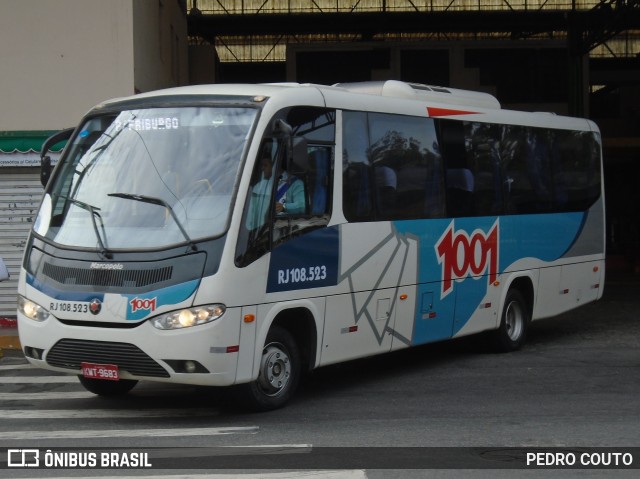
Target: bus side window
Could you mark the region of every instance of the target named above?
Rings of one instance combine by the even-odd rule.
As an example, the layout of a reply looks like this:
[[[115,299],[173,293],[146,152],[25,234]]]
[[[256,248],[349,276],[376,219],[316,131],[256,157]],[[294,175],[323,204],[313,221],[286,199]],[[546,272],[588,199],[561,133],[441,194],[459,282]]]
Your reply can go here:
[[[499,144],[496,140],[500,130],[493,124],[464,122],[465,128],[465,144],[467,159],[467,163],[473,174],[473,199],[475,207],[475,216],[491,216],[503,214],[503,198]]]
[[[468,158],[465,143],[465,126],[463,122],[447,120],[441,120],[439,134],[440,147],[444,158],[446,170],[445,174],[447,211],[448,216],[454,217],[475,216],[474,194],[475,188],[475,176],[468,163]]]
[[[350,221],[373,221],[372,190],[373,181],[372,170],[369,157],[369,132],[367,114],[363,112],[354,112],[344,111],[343,116],[343,207],[345,217]]]
[[[331,157],[331,152],[329,148],[317,148],[310,152],[311,167],[310,180],[308,185],[310,210],[311,215],[321,215],[329,212],[329,185],[329,176]]]
[[[601,186],[599,153],[600,149],[599,139],[591,133],[584,132],[558,131],[553,145],[556,155],[554,165],[554,203],[557,211],[580,211],[586,209],[597,200],[600,195]]]
[[[333,149],[335,144],[335,111],[322,108],[308,107],[293,107],[279,111],[273,119],[281,118],[291,127],[293,151],[289,151],[288,138],[272,138],[266,133],[254,165],[249,193],[245,204],[236,252],[236,264],[242,267],[248,265],[282,243],[298,236],[327,225],[331,214]],[[292,158],[287,158],[289,152]]]
[[[281,243],[293,235],[298,235],[306,231],[326,225],[329,221],[330,209],[330,187],[332,151],[329,146],[311,146],[307,144],[306,139],[294,139],[294,151],[293,160],[285,174],[281,174],[279,183],[276,189],[276,201],[280,201],[284,206],[283,210],[278,212],[275,217],[273,237],[274,244]],[[287,182],[282,181],[283,176],[287,177]]]
[[[551,146],[543,129],[536,128],[505,126],[503,136],[504,142],[502,157],[504,168],[504,189],[507,202],[507,212],[513,214],[550,212],[553,208],[552,199]]]
[[[345,217],[352,222],[384,220],[397,220],[442,217],[444,213],[442,159],[439,150],[434,120],[428,118],[376,113],[345,112],[343,116],[345,126],[343,134],[344,153],[343,178],[343,196]]]
[[[397,202],[397,189],[398,181],[396,171],[388,166],[380,166],[375,168],[376,202],[377,211],[380,219],[384,219],[388,218],[393,219],[396,214]]]
[[[371,168],[368,164],[362,163],[352,163],[347,166],[343,174],[343,206],[345,217],[351,221],[372,221],[371,187]]]

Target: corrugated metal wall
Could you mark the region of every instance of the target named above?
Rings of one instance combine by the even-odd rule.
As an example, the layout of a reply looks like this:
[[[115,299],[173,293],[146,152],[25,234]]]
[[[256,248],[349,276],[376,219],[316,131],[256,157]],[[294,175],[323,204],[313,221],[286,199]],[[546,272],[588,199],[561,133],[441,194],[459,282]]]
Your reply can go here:
[[[23,251],[29,232],[34,220],[43,191],[39,176],[39,168],[0,168],[0,255],[4,260],[9,270],[11,276],[10,280],[0,283],[0,317],[16,317],[16,302],[18,278]]]

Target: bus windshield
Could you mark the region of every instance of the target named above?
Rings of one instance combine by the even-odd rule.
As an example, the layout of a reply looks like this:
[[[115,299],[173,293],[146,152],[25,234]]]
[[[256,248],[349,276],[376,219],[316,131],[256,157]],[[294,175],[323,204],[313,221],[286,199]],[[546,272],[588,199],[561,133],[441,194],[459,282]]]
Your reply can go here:
[[[123,249],[157,248],[221,235],[226,231],[234,187],[244,150],[258,111],[252,108],[230,107],[173,107],[121,111],[88,119],[82,126],[59,166],[50,189],[45,196],[34,227],[36,233],[58,244],[104,250]]]

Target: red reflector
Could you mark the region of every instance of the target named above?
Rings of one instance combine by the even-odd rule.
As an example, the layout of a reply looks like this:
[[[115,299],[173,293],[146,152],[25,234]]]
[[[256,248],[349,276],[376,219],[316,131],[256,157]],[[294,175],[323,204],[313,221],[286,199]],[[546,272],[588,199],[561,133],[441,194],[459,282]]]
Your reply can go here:
[[[226,352],[229,353],[234,353],[239,351],[239,345],[234,345],[236,346],[229,346],[226,348]]]
[[[458,110],[442,108],[432,107],[427,107],[427,112],[430,117],[450,116],[454,115],[458,115],[477,114],[478,112],[462,110]]]
[[[352,326],[348,328],[348,331],[349,333],[353,332],[357,332],[358,328],[358,326]]]
[[[435,312],[430,312],[428,315],[429,318],[435,318],[437,315],[437,313]]]
[[[565,289],[561,291],[561,294],[567,294],[569,293],[569,289]]]

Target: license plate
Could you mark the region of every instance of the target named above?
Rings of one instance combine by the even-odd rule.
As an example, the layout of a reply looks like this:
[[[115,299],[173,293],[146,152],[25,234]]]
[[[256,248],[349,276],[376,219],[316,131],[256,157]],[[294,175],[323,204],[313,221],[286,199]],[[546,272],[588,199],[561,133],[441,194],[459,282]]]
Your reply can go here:
[[[117,381],[120,379],[119,376],[118,365],[102,364],[98,364],[82,362],[81,365],[82,370],[82,374],[85,378]]]

